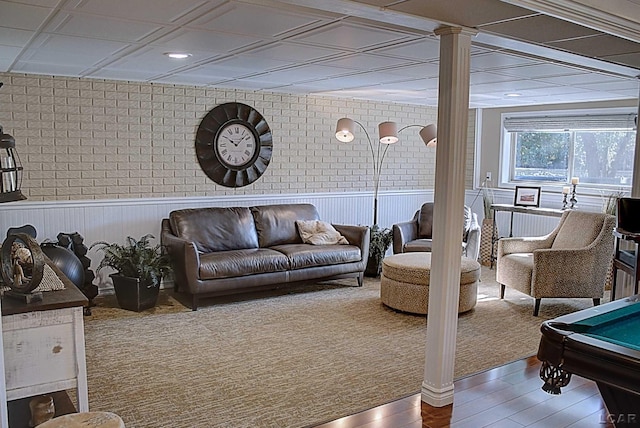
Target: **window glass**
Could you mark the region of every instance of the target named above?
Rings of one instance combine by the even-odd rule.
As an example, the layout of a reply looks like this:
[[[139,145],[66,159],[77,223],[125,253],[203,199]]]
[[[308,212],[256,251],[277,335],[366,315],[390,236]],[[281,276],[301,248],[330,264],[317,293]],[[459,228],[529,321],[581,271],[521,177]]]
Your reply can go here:
[[[575,150],[574,167],[575,175],[580,177],[581,182],[586,183],[610,185],[630,185],[633,172],[633,166],[635,139],[635,132],[627,131],[603,131],[597,132],[581,131],[575,133]]]
[[[514,181],[556,181],[565,182],[568,176],[569,166],[570,134],[565,132],[517,132],[515,136],[515,158],[513,176]]]

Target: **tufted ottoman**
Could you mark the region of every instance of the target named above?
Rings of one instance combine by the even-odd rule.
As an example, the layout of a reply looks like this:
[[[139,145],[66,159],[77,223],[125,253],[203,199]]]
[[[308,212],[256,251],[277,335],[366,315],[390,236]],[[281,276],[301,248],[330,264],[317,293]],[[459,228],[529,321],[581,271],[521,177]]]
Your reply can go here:
[[[427,314],[431,260],[431,253],[425,252],[412,252],[388,256],[383,259],[382,268],[380,297],[383,304],[397,310],[417,314]],[[463,257],[461,263],[460,288],[460,294],[458,312],[463,313],[475,307],[477,300],[477,287],[480,274],[480,264],[474,260]]]
[[[109,412],[86,412],[84,413],[74,413],[57,417],[38,425],[39,428],[125,428],[123,420],[116,414]]]

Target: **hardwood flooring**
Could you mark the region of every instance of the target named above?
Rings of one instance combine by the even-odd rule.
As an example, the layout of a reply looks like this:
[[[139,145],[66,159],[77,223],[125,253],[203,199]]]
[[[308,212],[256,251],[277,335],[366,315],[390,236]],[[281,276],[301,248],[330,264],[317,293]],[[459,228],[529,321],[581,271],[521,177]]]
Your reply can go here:
[[[538,377],[540,362],[534,356],[458,380],[454,384],[454,404],[443,408],[435,408],[421,402],[420,393],[387,404],[316,426],[323,428],[468,428],[490,427],[495,428],[519,428],[523,427],[538,428],[613,428],[612,424],[606,422],[606,408],[595,383],[591,381],[575,376],[560,395],[551,395],[541,390],[542,381]]]

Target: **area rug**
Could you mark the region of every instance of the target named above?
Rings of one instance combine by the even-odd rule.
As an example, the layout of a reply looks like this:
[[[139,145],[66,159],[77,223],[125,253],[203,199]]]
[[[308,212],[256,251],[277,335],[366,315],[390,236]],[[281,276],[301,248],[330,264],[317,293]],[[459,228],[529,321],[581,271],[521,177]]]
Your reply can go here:
[[[181,296],[170,296],[154,311],[134,315],[101,305],[93,309],[94,315],[85,318],[90,410],[112,411],[120,415],[128,428],[159,427],[305,427],[341,417],[418,392],[422,383],[425,360],[426,317],[395,312],[380,304],[378,279],[368,279],[362,288],[354,287],[355,280],[344,280],[276,292],[269,295],[233,297],[224,301],[204,300],[199,311],[193,312],[177,303]],[[504,300],[498,299],[498,288],[493,271],[484,267],[477,308],[459,316],[455,373],[458,378],[535,354],[540,336],[539,327],[543,320],[591,306],[590,299],[543,300],[539,317],[532,317],[533,299],[509,289]]]

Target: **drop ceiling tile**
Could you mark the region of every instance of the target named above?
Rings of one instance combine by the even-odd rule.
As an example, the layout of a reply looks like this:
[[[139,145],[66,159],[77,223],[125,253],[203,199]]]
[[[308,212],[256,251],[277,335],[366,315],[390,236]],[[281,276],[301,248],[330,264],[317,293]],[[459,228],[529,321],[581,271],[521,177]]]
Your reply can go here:
[[[531,79],[537,79],[555,76],[570,75],[575,74],[578,69],[576,67],[572,67],[548,63],[546,64],[537,64],[533,65],[504,68],[500,70],[501,74],[516,76]]]
[[[439,41],[434,38],[425,38],[420,40],[401,43],[396,44],[392,46],[372,50],[368,53],[373,53],[422,62],[422,61],[439,60]]]
[[[0,27],[0,45],[18,47],[22,47],[26,46],[29,41],[34,34],[34,31],[23,30],[5,27]]]
[[[486,53],[487,52],[477,55],[472,55],[471,58],[470,67],[472,71],[502,69],[506,67],[540,64],[541,61],[536,60],[522,56],[499,52],[494,52]]]
[[[386,83],[397,82],[411,79],[404,79],[400,76],[379,72],[369,72],[367,73],[362,73],[346,76],[336,77],[328,79],[331,84],[339,88],[344,88],[359,87],[375,85]]]
[[[336,56],[345,53],[341,50],[312,46],[308,46],[286,42],[276,42],[268,45],[243,52],[244,54],[248,54],[276,59],[278,60],[291,61],[301,63],[313,61],[318,61],[332,56]]]
[[[580,84],[581,87],[586,89],[604,91],[618,93],[633,93],[636,97],[640,92],[640,81],[636,80],[621,80],[620,80],[603,83],[585,84]]]
[[[378,45],[400,41],[408,38],[409,36],[399,32],[395,32],[378,27],[369,27],[349,23],[339,22],[316,29],[291,38],[293,40],[319,46],[339,48],[353,50],[360,50]]]
[[[106,69],[116,69],[122,72],[139,70],[145,73],[152,72],[152,75],[160,75],[170,71],[188,66],[198,61],[204,60],[211,57],[210,53],[195,51],[191,57],[184,59],[173,59],[163,54],[163,50],[157,47],[146,47],[131,53],[105,66]]]
[[[69,76],[82,76],[86,67],[82,65],[67,63],[43,63],[37,62],[19,61],[16,65],[12,67],[12,72],[17,72],[52,75]]]
[[[436,63],[422,63],[424,64],[411,65],[402,67],[398,67],[384,70],[387,73],[392,74],[400,76],[405,76],[419,78],[431,78],[438,77],[439,73],[439,65]]]
[[[369,54],[355,53],[344,56],[323,61],[323,63],[332,64],[330,65],[356,70],[367,71],[415,64],[415,62],[410,60],[396,58],[392,58],[387,56]]]
[[[267,73],[262,75],[249,78],[249,80],[256,81],[265,80],[271,82],[275,82],[283,84],[290,84],[300,82],[304,82],[312,80],[324,79],[335,76],[347,73],[349,70],[333,67],[314,65],[308,65]]]
[[[284,61],[266,57],[254,55],[249,55],[239,54],[205,64],[200,67],[203,70],[218,70],[232,72],[244,75],[264,72],[289,66],[293,66],[295,63],[291,61]]]
[[[591,57],[601,57],[621,54],[634,53],[640,53],[640,43],[635,43],[631,41],[610,35],[600,34],[600,35],[578,39],[549,43],[549,46],[584,55]]]
[[[157,40],[152,43],[155,46],[160,46],[172,50],[186,51],[197,50],[209,52],[224,53],[233,51],[260,41],[260,39],[253,37],[238,35],[218,33],[209,31],[180,29]]]
[[[195,85],[199,80],[201,84],[211,84],[222,81],[235,80],[237,76],[236,74],[230,72],[226,72],[218,70],[208,70],[203,67],[196,67],[191,69],[180,71],[166,76],[162,79],[181,79]]]
[[[551,16],[539,15],[535,15],[483,26],[478,29],[481,31],[496,34],[511,38],[537,43],[544,43],[581,37],[589,36],[597,34],[596,31],[583,26],[560,20]]]
[[[77,37],[54,35],[49,35],[40,39],[38,45],[40,49],[28,48],[21,60],[32,62],[55,64],[70,64],[85,67],[89,67],[97,62],[109,57],[118,51],[126,47],[128,45],[118,42],[108,41]]]
[[[223,6],[215,9],[193,23],[194,27],[213,31],[250,35],[256,37],[275,37],[293,30],[319,22],[315,17],[279,10],[272,7],[265,7],[253,4],[235,3],[231,2]]]
[[[100,17],[88,15],[77,14],[65,15],[64,18],[51,32],[58,34],[73,36],[81,36],[109,40],[127,42],[136,42],[150,34],[163,28],[158,25]]]
[[[423,0],[406,0],[408,1],[390,2],[388,9],[405,13],[428,17],[433,20],[445,23],[454,23],[472,28],[476,28],[482,25],[495,22],[500,22],[522,16],[533,15],[532,11],[502,2],[498,3],[492,0],[474,0],[470,2],[467,0],[431,0],[427,3]]]
[[[39,28],[53,10],[48,7],[42,7],[5,1],[0,1],[0,8],[3,25],[18,29],[29,30],[35,30]]]
[[[624,65],[636,68],[640,70],[640,53],[628,53],[630,54],[606,55],[601,57],[602,59],[610,62]]]
[[[151,3],[146,0],[112,0],[108,1],[100,0],[86,0],[79,3],[76,9],[84,13],[91,13],[102,16],[109,16],[123,18],[145,22],[168,23],[174,22],[183,16],[205,5],[210,8],[224,3],[224,0],[155,0]]]
[[[584,72],[561,76],[546,77],[544,80],[551,83],[561,85],[570,85],[583,86],[590,83],[605,83],[618,80],[620,79],[604,74],[586,71]]]
[[[475,72],[470,75],[470,80],[472,85],[481,84],[503,82],[511,82],[519,80],[514,76],[507,76],[499,74],[487,72]]]
[[[140,69],[133,70],[113,68],[102,68],[87,75],[87,77],[96,78],[120,80],[149,81],[159,75],[160,73],[156,71],[147,69],[146,70]]]
[[[13,61],[19,54],[22,50],[18,47],[8,46],[4,46],[0,45],[0,59]]]

